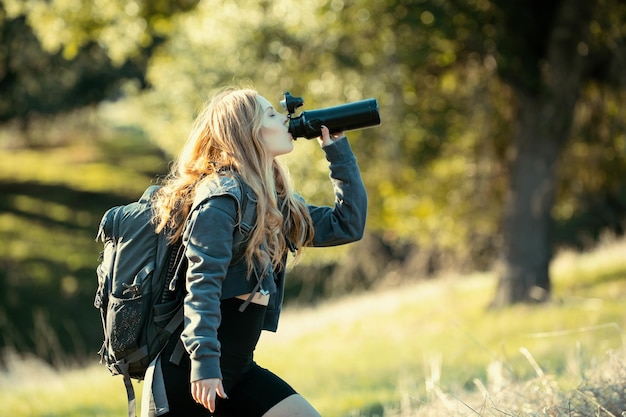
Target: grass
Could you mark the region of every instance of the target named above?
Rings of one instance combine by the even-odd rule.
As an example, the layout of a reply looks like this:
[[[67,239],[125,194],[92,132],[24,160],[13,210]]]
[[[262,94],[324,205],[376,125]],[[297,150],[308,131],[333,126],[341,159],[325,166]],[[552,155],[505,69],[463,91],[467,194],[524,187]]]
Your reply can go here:
[[[48,417],[57,416],[71,417],[102,416],[116,416],[125,415],[125,392],[121,380],[114,380],[103,373],[103,369],[94,366],[86,368],[69,368],[57,371],[35,358],[18,358],[10,354],[6,361],[7,366],[0,378],[0,397],[2,401],[0,405],[0,416],[44,416]]]
[[[258,362],[281,375],[314,404],[324,417],[367,416],[475,415],[488,416],[530,416],[621,415],[611,403],[625,398],[624,301],[626,294],[626,241],[613,241],[585,254],[563,253],[553,262],[554,295],[552,303],[490,311],[485,309],[494,291],[495,279],[491,274],[442,277],[438,279],[349,297],[306,308],[286,308],[277,334],[264,333],[256,353]],[[120,378],[108,377],[108,371],[96,365],[55,371],[36,361],[7,360],[10,366],[0,374],[0,415],[49,417],[56,416],[119,416],[126,411],[125,392]]]

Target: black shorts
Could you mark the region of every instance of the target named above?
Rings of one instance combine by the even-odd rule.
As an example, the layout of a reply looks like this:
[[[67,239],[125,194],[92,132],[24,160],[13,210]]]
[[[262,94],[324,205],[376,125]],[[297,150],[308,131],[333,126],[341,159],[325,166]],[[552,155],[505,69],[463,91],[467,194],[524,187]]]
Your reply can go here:
[[[220,366],[223,376],[224,389],[229,398],[226,400],[218,397],[216,403],[216,411],[213,415],[205,408],[192,399],[190,385],[190,360],[186,354],[179,365],[172,364],[168,360],[177,342],[179,333],[175,334],[163,353],[162,368],[170,410],[165,416],[171,417],[180,416],[192,417],[201,416],[230,417],[260,417],[275,405],[296,392],[291,386],[270,371],[259,366],[253,361],[253,353],[260,335],[266,307],[252,303],[242,313],[237,310],[244,301],[234,298],[221,301],[222,321],[217,333],[221,346]]]

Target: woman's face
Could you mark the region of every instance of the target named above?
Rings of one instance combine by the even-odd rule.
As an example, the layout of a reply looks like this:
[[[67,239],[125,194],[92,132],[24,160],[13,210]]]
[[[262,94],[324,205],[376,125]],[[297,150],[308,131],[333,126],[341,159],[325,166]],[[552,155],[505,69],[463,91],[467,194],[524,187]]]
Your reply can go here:
[[[291,135],[288,131],[288,117],[275,110],[268,100],[258,94],[257,99],[263,110],[262,125],[262,142],[268,154],[271,158],[291,152],[293,149],[293,140]]]

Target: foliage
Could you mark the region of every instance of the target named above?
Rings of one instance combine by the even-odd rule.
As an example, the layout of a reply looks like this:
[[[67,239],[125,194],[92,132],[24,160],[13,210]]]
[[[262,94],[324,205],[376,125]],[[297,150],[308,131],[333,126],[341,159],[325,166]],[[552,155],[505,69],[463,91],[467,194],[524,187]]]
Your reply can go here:
[[[576,109],[577,117],[572,130],[573,142],[566,150],[560,169],[559,176],[562,180],[560,184],[559,197],[560,203],[555,207],[554,214],[559,232],[559,244],[582,248],[593,244],[607,227],[619,233],[624,232],[623,214],[626,203],[626,196],[622,180],[626,174],[625,170],[626,146],[626,128],[623,101],[626,97],[625,92],[597,83],[592,83],[583,90],[583,99]]]
[[[46,1],[36,0],[3,0],[9,20],[23,15],[40,42],[44,50],[53,53],[61,50],[64,58],[70,60],[76,57],[82,48],[94,42],[101,46],[114,63],[120,64],[154,42],[156,38],[166,36],[169,28],[169,18],[180,12],[190,10],[197,4],[197,0],[157,1],[137,1],[109,0],[105,1],[59,0]]]
[[[194,7],[198,0],[158,1],[120,1],[62,0],[45,1],[39,0],[2,0],[0,4],[0,37],[3,46],[0,51],[0,123],[19,120],[24,130],[37,115],[59,114],[121,96],[123,85],[132,91],[146,87],[144,76],[149,58],[155,47],[167,37],[171,16]]]

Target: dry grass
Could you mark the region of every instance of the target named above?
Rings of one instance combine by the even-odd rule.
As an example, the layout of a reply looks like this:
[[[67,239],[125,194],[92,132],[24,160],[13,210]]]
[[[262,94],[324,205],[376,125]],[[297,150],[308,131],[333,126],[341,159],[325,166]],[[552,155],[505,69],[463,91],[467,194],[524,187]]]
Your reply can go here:
[[[429,396],[428,404],[415,405],[409,392],[405,392],[399,406],[387,409],[384,415],[388,417],[399,417],[498,416],[537,417],[541,416],[554,417],[589,417],[593,416],[620,417],[626,415],[626,353],[622,351],[609,353],[605,359],[594,368],[587,371],[577,387],[564,390],[559,382],[559,376],[544,373],[528,351],[523,353],[536,371],[536,376],[528,381],[522,382],[510,380],[502,375],[502,368],[498,363],[490,366],[491,373],[487,385],[478,379],[474,380],[476,390],[458,393],[448,392],[432,380],[427,381]]]

